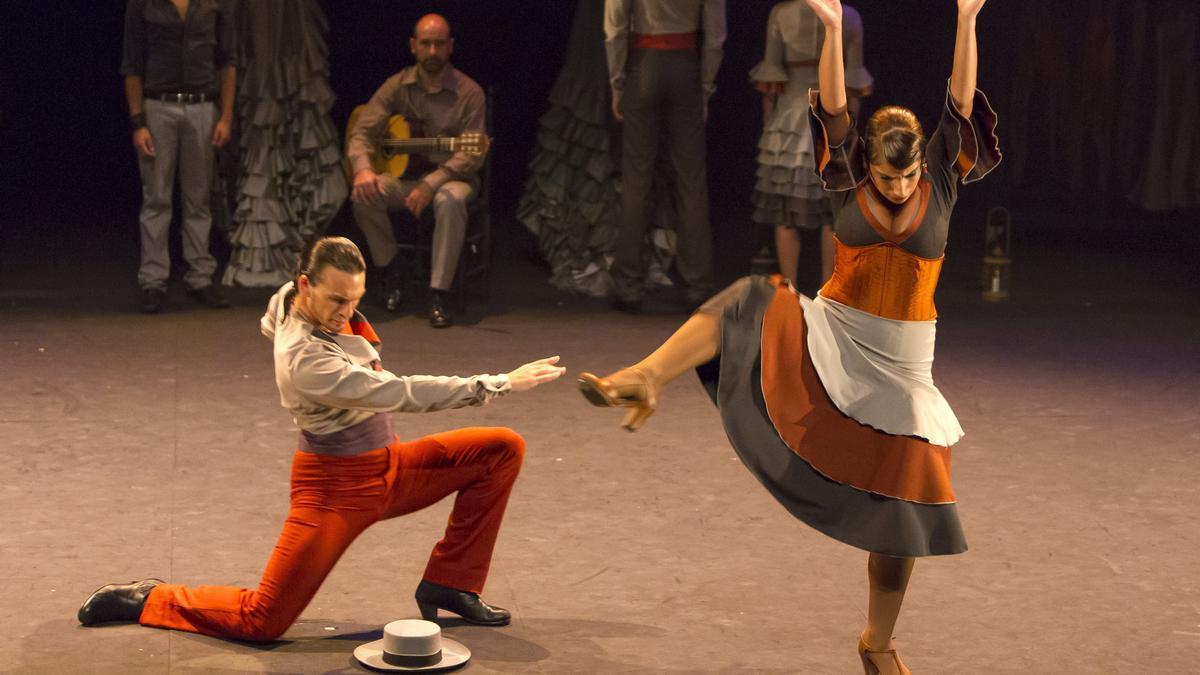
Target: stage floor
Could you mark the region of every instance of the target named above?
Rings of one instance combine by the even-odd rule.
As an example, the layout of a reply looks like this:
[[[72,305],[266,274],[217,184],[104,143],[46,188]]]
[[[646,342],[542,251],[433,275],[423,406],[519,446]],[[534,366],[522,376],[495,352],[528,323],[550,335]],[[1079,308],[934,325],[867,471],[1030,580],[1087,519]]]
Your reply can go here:
[[[130,625],[83,628],[76,623],[76,608],[98,585],[152,576],[186,584],[256,585],[287,508],[289,464],[296,435],[275,391],[269,344],[257,331],[266,292],[239,291],[233,310],[196,309],[177,291],[168,314],[135,314],[131,269],[91,266],[40,276],[31,268],[0,272],[0,432],[5,460],[0,465],[0,670],[16,673],[362,673],[350,652],[394,619],[418,616],[411,594],[448,515],[449,503],[372,527],[352,546],[301,618],[280,641],[260,646]],[[1196,289],[1148,264],[1116,256],[1042,252],[1019,259],[1014,299],[992,306],[977,299],[975,258],[948,267],[941,290],[936,378],[968,433],[954,451],[954,477],[970,552],[918,562],[896,636],[906,663],[918,673],[1138,673],[1194,671],[1200,638],[1200,328]],[[446,632],[472,649],[471,673],[851,673],[860,667],[854,650],[866,608],[866,554],[826,538],[791,518],[737,461],[701,385],[689,375],[665,390],[660,411],[635,435],[618,428],[620,414],[588,406],[569,378],[482,408],[395,417],[402,438],[468,425],[509,425],[528,439],[527,461],[510,503],[484,597],[514,612],[513,625],[493,630],[445,621]],[[505,371],[533,358],[559,353],[569,370],[609,371],[638,358],[667,336],[683,318],[665,307],[636,318],[609,312],[601,301],[565,297],[545,287],[540,271],[520,264],[501,271],[492,308],[447,331],[434,331],[417,315],[390,316],[366,306],[384,340],[384,365],[400,373],[463,374]]]

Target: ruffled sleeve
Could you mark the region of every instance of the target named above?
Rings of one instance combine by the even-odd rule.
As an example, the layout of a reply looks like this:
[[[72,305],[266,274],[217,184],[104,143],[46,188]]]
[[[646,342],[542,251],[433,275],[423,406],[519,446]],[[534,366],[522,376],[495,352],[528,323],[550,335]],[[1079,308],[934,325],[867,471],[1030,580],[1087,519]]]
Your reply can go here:
[[[843,32],[844,76],[848,96],[862,98],[870,95],[873,90],[873,77],[863,64],[863,28],[861,18],[858,12],[848,5],[843,5]]]
[[[772,10],[767,24],[766,45],[763,60],[750,71],[750,79],[760,91],[766,91],[764,84],[777,82],[782,83],[788,81],[788,75],[785,64],[785,49],[779,21],[778,5]]]
[[[851,190],[867,178],[863,156],[865,151],[863,142],[856,128],[856,121],[851,117],[850,125],[846,136],[838,146],[831,146],[823,120],[818,89],[809,89],[811,135],[814,146],[815,170],[822,181],[824,189],[835,192]]]
[[[976,89],[973,100],[971,117],[967,118],[957,108],[947,88],[942,116],[937,129],[929,141],[926,156],[931,170],[940,169],[946,173],[954,172],[964,185],[981,179],[1001,162],[998,138],[995,133],[997,118],[984,93]]]

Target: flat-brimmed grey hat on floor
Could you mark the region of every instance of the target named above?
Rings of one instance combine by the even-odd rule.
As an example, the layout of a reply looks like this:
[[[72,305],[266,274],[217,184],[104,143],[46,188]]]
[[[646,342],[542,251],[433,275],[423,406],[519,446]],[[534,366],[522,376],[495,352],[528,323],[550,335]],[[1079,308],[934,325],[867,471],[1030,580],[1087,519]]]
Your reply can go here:
[[[456,668],[466,663],[470,658],[470,650],[459,642],[442,636],[440,625],[429,621],[409,619],[390,622],[384,628],[382,639],[361,645],[355,649],[354,655],[360,663],[375,670],[401,672],[423,672]]]

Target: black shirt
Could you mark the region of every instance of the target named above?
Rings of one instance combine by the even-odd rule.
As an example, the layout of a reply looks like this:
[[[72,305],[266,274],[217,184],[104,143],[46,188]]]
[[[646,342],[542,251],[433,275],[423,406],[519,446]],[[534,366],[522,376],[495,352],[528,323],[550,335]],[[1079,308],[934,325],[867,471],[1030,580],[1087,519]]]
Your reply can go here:
[[[234,0],[190,0],[186,18],[182,17],[171,0],[128,0],[126,11],[121,75],[142,75],[144,90],[150,94],[185,92],[216,94],[219,89],[218,70],[229,65],[236,65],[236,44]]]

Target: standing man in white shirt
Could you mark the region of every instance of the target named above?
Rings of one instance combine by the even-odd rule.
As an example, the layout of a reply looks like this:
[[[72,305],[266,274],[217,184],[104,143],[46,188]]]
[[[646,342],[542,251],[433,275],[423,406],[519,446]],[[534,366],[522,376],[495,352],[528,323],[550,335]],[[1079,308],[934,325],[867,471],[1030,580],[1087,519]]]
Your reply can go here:
[[[640,312],[645,273],[644,238],[652,208],[649,201],[660,148],[665,152],[677,210],[677,267],[685,285],[685,298],[690,309],[699,306],[712,292],[711,243],[705,160],[705,125],[708,99],[713,93],[726,33],[725,0],[606,0],[604,24],[614,117],[624,125],[622,163],[623,219],[614,252],[614,308],[630,313]]]

